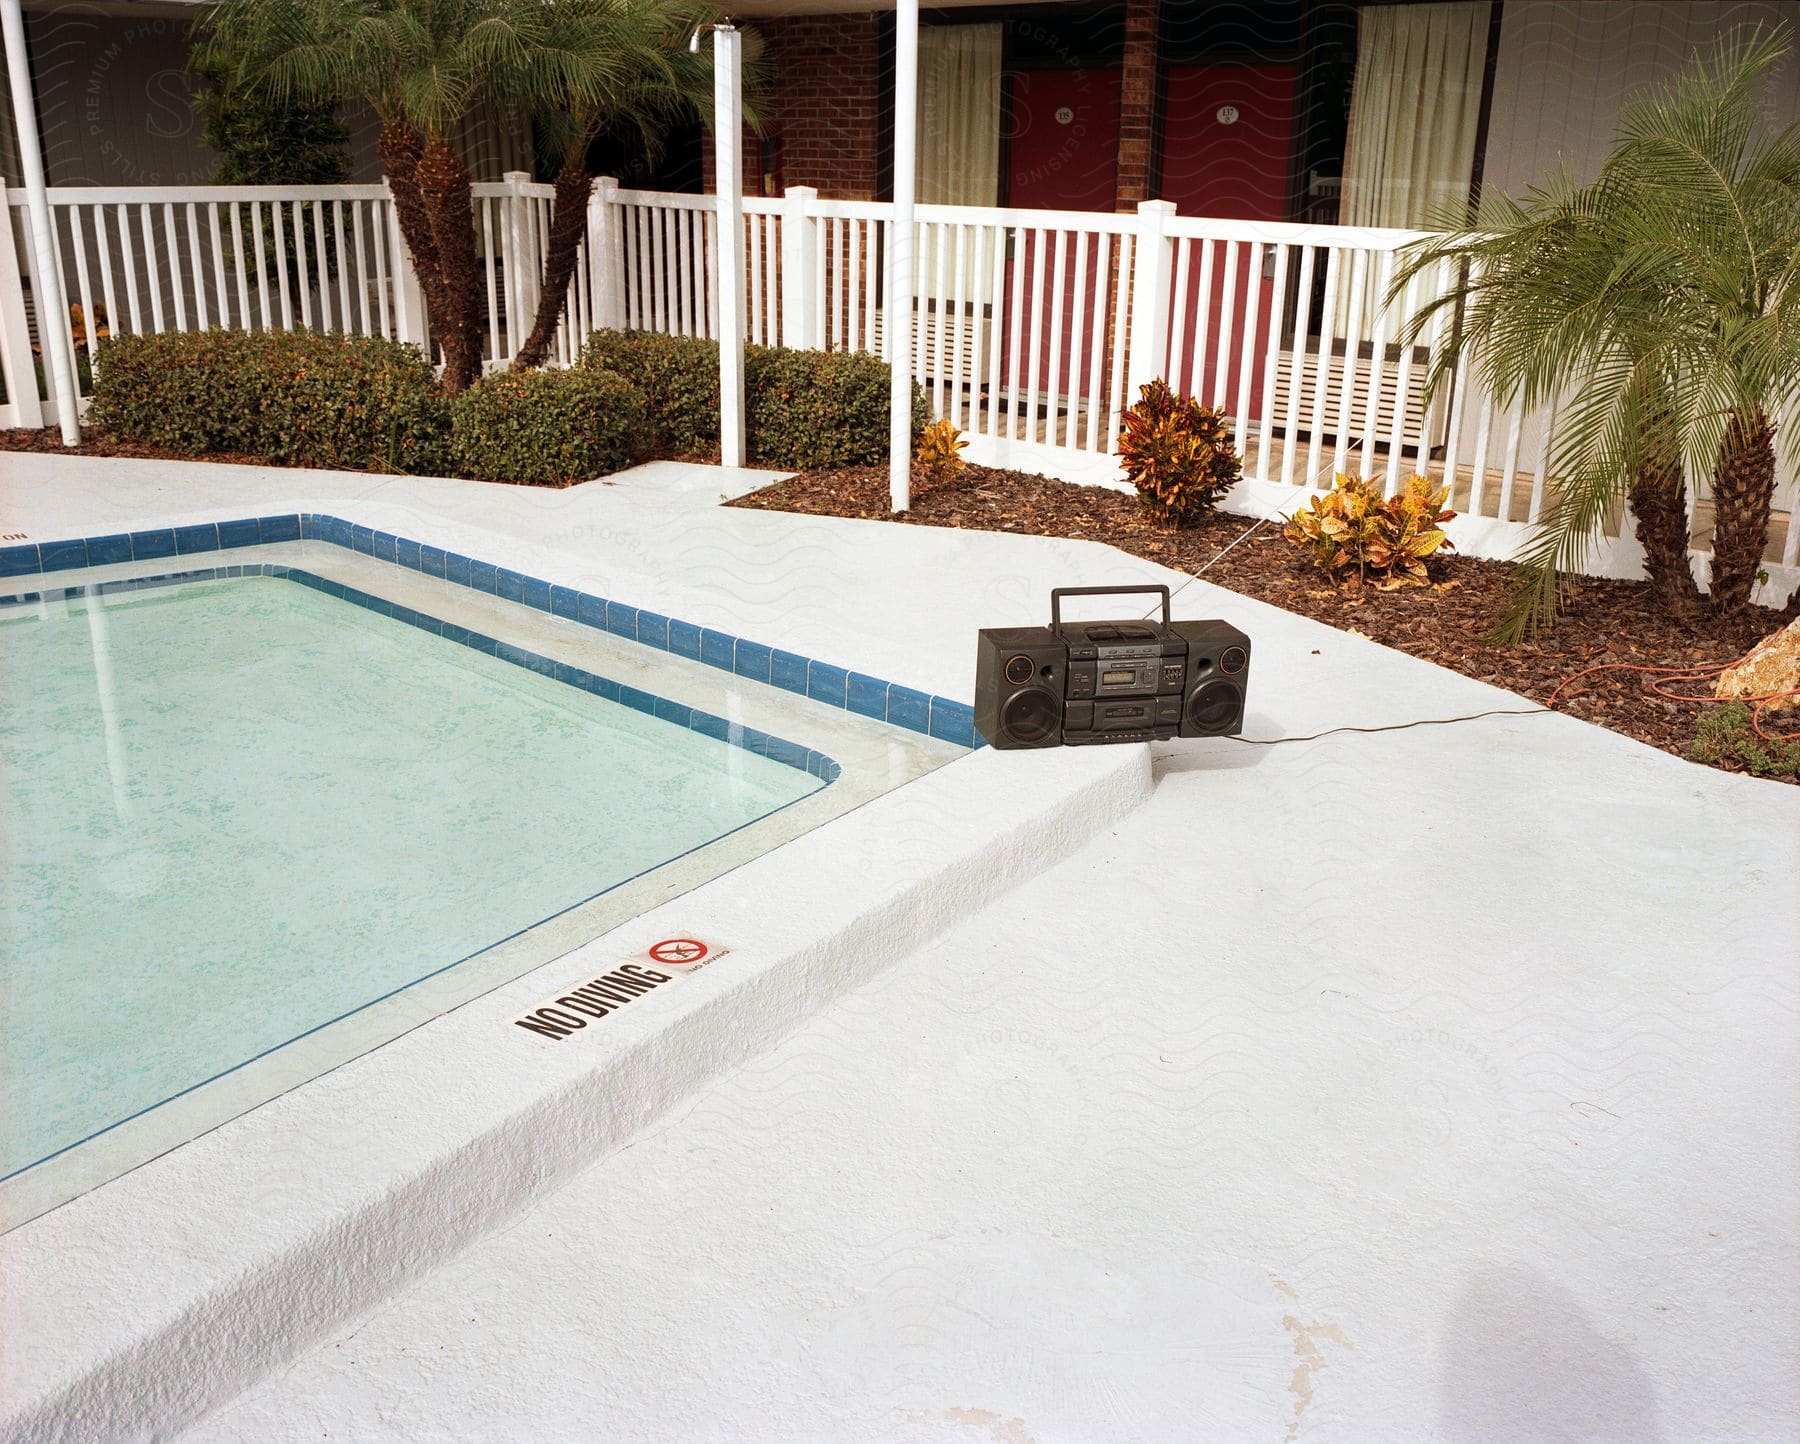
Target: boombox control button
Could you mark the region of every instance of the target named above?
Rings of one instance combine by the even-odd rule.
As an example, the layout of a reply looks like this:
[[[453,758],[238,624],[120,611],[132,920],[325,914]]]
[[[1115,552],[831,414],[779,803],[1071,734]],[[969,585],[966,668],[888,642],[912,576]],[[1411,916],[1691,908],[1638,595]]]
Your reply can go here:
[[[1155,716],[1157,724],[1180,724],[1183,699],[1178,695],[1165,697],[1157,697],[1155,705]]]
[[[1092,665],[1072,667],[1069,676],[1069,696],[1074,697],[1090,698],[1094,696],[1096,681],[1096,670]]]
[[[1162,679],[1165,686],[1179,687],[1184,678],[1185,664],[1178,661],[1171,663],[1165,663],[1162,668]]]

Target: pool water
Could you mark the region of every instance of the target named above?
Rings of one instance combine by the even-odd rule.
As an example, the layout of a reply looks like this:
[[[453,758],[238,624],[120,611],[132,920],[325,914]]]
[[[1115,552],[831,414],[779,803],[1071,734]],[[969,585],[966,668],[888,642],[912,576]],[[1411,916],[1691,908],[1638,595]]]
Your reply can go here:
[[[6,839],[0,881],[0,977],[6,1013],[0,1068],[0,1178],[15,1174],[494,947],[526,929],[800,800],[827,784],[807,770],[591,693],[280,575],[242,575],[98,594],[93,588],[0,610],[0,822]]]

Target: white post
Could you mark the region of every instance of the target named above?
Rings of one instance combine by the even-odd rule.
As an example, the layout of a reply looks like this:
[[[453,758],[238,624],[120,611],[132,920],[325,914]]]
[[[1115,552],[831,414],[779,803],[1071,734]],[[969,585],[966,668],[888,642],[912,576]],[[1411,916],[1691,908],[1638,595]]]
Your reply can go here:
[[[717,206],[717,268],[715,278],[717,299],[720,382],[721,464],[740,468],[746,464],[744,365],[744,230],[742,200],[741,34],[727,22],[714,27],[714,127]]]
[[[918,0],[898,0],[896,11],[893,192],[894,196],[892,237],[888,257],[885,328],[891,359],[890,446],[890,505],[896,513],[910,507],[911,438],[915,228],[914,222],[917,107]]]
[[[619,271],[615,256],[620,238],[617,208],[618,181],[613,176],[597,177],[589,208],[588,253],[591,281],[591,293],[595,299],[595,326],[602,329],[622,329],[625,323],[625,298],[618,288]]]
[[[390,253],[393,261],[391,279],[393,294],[395,338],[419,346],[427,361],[431,361],[431,343],[423,291],[401,225],[389,182],[384,177],[383,186],[386,191],[385,209],[388,221]]]
[[[50,369],[63,442],[70,447],[79,443],[78,404],[68,309],[62,295],[56,259],[56,244],[48,201],[26,47],[20,0],[0,0],[0,28],[4,35],[18,151],[28,197],[28,210],[34,247],[33,286],[41,351]],[[29,380],[32,372],[27,368],[24,379]]]
[[[797,186],[785,188],[780,234],[782,285],[782,320],[780,345],[795,349],[822,349],[823,341],[818,312],[815,279],[818,261],[817,222],[812,210],[819,193],[814,187]]]
[[[20,427],[37,429],[43,425],[43,412],[35,380],[28,320],[24,307],[22,276],[19,266],[4,179],[0,177],[0,366],[4,369],[12,421]]]
[[[1168,360],[1172,242],[1165,234],[1166,220],[1177,212],[1173,202],[1147,201],[1138,204],[1138,226],[1132,272],[1131,332],[1125,405],[1135,405],[1140,387],[1164,373],[1171,366]]]

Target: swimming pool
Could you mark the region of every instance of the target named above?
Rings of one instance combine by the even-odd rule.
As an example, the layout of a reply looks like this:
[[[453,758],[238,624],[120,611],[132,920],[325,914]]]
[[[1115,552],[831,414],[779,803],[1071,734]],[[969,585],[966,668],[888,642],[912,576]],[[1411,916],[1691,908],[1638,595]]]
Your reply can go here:
[[[581,621],[579,593],[559,613],[499,594],[414,569],[320,539],[111,563],[1,586],[0,662],[10,683],[0,713],[0,806],[10,844],[4,866],[6,1020],[0,1210],[8,1227],[592,938],[618,922],[960,753],[961,747],[851,713],[844,700],[797,696]]]

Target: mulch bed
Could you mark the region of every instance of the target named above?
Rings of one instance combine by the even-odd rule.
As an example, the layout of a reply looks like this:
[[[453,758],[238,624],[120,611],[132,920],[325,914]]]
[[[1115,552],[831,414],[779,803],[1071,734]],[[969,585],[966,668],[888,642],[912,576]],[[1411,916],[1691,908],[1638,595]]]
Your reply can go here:
[[[1580,580],[1558,624],[1527,643],[1497,649],[1481,640],[1505,610],[1510,594],[1510,570],[1504,564],[1452,555],[1431,562],[1433,585],[1388,592],[1330,584],[1272,522],[1222,556],[1218,555],[1253,523],[1243,516],[1214,514],[1193,529],[1171,530],[1148,521],[1133,495],[971,464],[941,484],[914,483],[912,510],[897,517],[888,510],[888,470],[882,465],[805,473],[730,503],[744,507],[1100,541],[1190,574],[1211,562],[1204,580],[1368,638],[1542,703],[1570,675],[1601,663],[1692,667],[1734,661],[1788,618],[1768,608],[1752,608],[1736,618],[1674,619],[1649,605],[1641,582]],[[1564,693],[1558,708],[1683,757],[1689,754],[1700,709],[1645,692],[1645,674],[1616,671],[1588,677]]]
[[[0,452],[9,451],[157,460],[193,460],[226,464],[267,466],[271,464],[264,456],[229,451],[180,454],[139,442],[117,439],[102,431],[84,427],[78,444],[73,447],[64,446],[59,428],[38,429],[0,429]],[[366,468],[373,474],[376,468]]]

